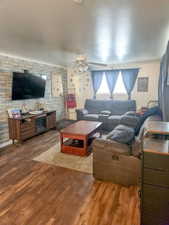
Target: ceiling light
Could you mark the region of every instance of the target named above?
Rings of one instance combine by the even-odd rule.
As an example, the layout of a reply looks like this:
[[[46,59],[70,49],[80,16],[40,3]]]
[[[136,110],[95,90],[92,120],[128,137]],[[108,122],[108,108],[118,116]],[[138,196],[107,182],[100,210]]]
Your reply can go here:
[[[83,2],[83,0],[73,0],[74,2],[78,4],[82,4]]]
[[[78,73],[79,74],[84,73],[88,71],[89,67],[87,63],[74,63],[73,68],[74,72]]]

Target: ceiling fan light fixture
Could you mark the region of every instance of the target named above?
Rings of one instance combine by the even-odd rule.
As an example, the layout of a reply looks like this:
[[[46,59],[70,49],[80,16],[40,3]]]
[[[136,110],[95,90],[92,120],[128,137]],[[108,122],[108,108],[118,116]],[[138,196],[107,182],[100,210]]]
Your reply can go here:
[[[72,0],[77,4],[82,4],[84,0]]]
[[[76,61],[73,66],[73,70],[77,73],[79,73],[79,74],[87,72],[89,69],[89,67],[87,63],[82,61]]]

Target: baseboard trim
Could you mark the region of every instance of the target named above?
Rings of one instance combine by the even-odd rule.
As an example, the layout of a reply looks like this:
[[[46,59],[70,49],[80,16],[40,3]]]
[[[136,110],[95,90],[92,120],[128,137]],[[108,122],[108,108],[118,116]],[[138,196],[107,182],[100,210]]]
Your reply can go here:
[[[10,140],[6,142],[5,142],[1,144],[0,143],[0,148],[2,148],[12,144],[12,141]]]

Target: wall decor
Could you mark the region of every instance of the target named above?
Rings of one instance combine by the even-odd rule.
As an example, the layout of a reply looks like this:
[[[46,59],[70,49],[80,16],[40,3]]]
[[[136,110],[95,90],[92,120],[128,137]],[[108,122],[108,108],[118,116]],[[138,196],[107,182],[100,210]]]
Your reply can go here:
[[[59,73],[53,73],[52,76],[52,96],[55,97],[63,96],[63,88],[62,79],[62,75]]]
[[[148,92],[148,88],[149,78],[147,77],[139,77],[137,81],[137,92]]]

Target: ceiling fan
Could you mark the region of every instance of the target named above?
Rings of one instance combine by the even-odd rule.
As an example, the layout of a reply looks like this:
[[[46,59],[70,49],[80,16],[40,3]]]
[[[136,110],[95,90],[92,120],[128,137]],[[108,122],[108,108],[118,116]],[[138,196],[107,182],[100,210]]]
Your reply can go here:
[[[97,67],[105,68],[106,67],[110,68],[110,65],[102,63],[92,62],[88,61],[86,56],[84,55],[78,55],[75,59],[73,63],[73,68],[79,73],[81,73],[86,72],[90,70],[90,66]]]

